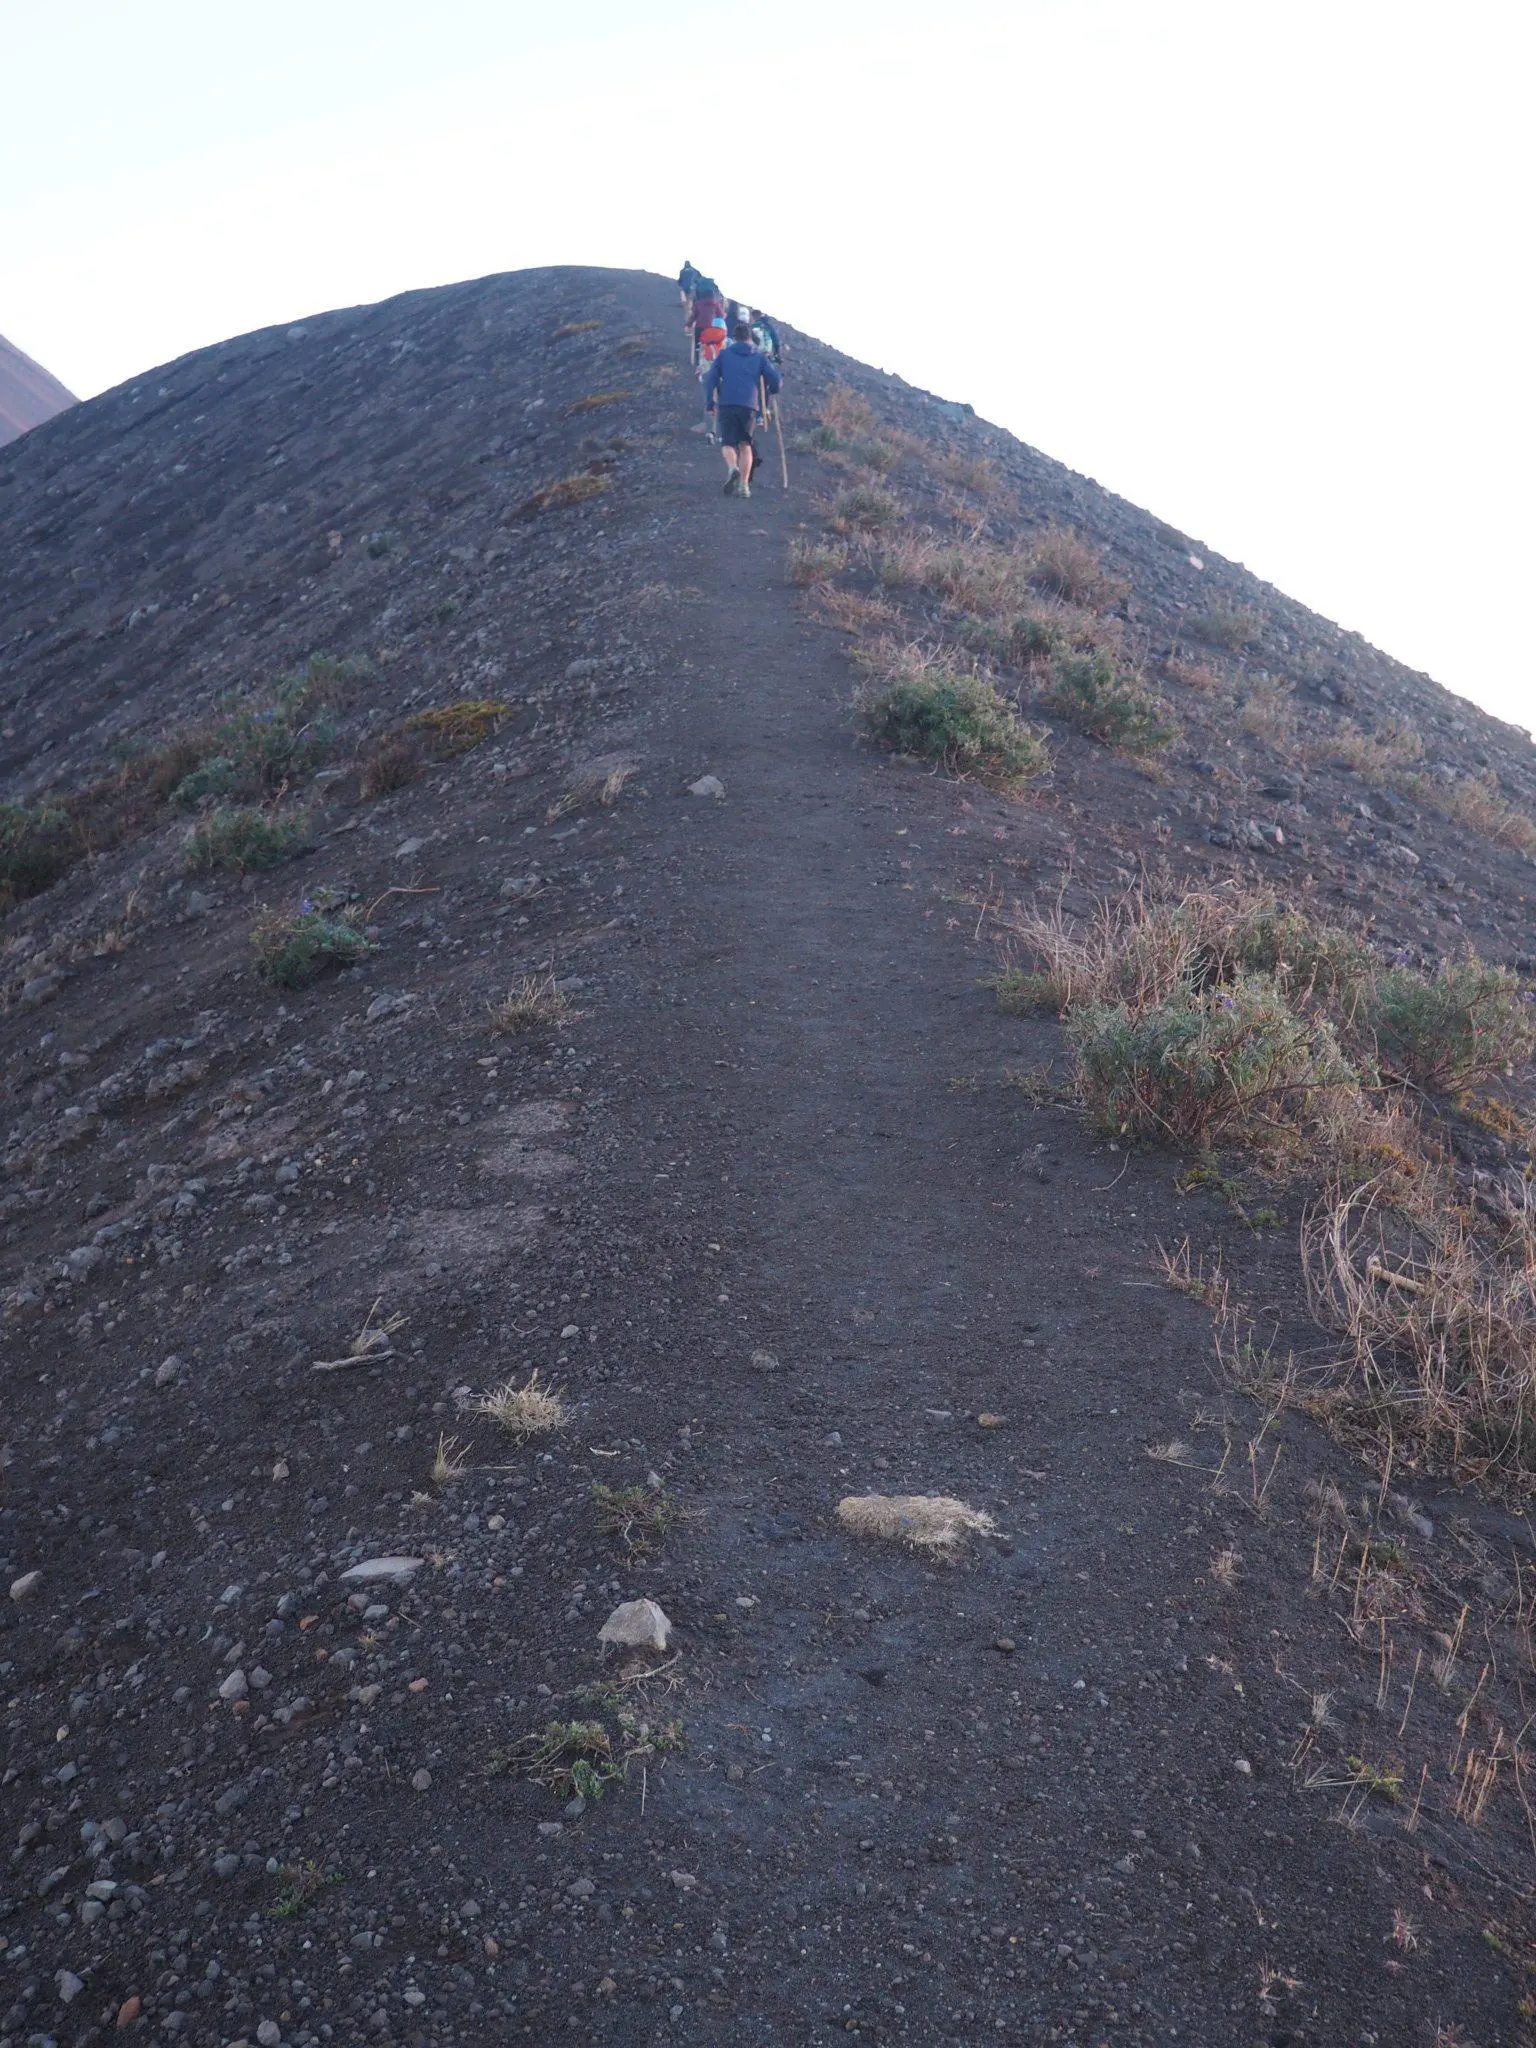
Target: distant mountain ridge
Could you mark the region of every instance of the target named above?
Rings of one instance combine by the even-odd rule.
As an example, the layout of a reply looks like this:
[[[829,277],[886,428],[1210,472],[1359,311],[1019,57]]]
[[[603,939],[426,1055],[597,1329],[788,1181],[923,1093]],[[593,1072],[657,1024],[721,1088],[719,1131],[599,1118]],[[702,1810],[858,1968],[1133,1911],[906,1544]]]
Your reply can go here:
[[[0,446],[9,442],[78,402],[74,394],[40,365],[0,335]]]

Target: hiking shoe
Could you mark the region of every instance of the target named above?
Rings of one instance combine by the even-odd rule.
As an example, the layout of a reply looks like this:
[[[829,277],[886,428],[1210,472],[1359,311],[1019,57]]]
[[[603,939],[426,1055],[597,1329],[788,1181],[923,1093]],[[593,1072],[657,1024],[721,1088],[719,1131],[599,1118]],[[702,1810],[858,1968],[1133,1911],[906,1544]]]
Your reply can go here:
[[[739,483],[738,475],[733,471],[726,479],[723,489],[723,494],[728,496],[736,494]]]
[[[745,498],[750,498],[751,494],[750,485],[748,481],[742,480],[740,487],[739,495]]]

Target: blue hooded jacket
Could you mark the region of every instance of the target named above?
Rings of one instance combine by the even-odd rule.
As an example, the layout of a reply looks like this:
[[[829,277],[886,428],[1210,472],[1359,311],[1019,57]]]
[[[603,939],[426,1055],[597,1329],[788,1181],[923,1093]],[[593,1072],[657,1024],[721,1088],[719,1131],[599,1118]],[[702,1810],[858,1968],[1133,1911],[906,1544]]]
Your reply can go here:
[[[706,405],[713,406],[717,398],[720,404],[753,407],[757,404],[759,379],[764,382],[769,393],[777,393],[782,387],[782,375],[769,358],[747,342],[733,341],[717,357],[705,381]]]

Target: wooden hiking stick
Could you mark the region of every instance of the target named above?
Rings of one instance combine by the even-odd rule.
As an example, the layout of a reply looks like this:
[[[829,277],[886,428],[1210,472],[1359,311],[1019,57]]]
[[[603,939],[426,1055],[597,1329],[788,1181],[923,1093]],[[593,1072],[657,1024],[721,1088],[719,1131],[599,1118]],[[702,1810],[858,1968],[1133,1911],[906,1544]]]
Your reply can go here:
[[[773,421],[777,442],[781,468],[781,481],[783,489],[787,491],[788,485],[787,462],[780,415],[780,408],[776,405],[773,409]]]

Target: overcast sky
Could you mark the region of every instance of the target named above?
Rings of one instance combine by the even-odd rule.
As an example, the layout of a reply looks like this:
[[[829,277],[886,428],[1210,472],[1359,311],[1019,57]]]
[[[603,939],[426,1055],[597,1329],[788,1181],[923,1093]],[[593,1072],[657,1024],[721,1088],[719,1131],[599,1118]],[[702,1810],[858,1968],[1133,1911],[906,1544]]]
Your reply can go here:
[[[1533,559],[1530,108],[1534,11],[1511,0],[1285,0],[877,0],[587,0],[565,9],[510,0],[318,0],[0,0],[0,330],[84,396],[231,333],[412,288],[547,262],[675,270],[686,255],[801,328],[977,410],[1506,718],[1536,724],[1536,666],[1524,615]]]

